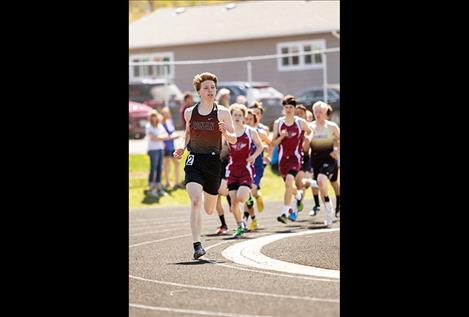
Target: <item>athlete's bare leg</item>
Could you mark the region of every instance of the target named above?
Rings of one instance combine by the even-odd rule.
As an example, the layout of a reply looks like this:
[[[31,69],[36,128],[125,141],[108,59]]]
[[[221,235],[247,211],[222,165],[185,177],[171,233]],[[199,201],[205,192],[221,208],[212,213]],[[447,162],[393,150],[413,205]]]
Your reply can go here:
[[[289,174],[287,174],[285,178],[285,185],[284,204],[285,206],[290,205],[292,201],[293,195],[296,194],[296,189],[294,185],[295,181],[295,179],[293,175]]]
[[[221,200],[222,197],[223,196],[219,194],[217,197],[216,208],[218,216],[224,215],[224,211]]]
[[[334,190],[336,196],[339,195],[340,197],[340,186],[338,182],[339,181],[334,181],[336,182],[332,182],[331,184]]]
[[[203,187],[199,184],[194,182],[190,182],[186,185],[186,189],[188,193],[189,197],[191,201],[191,207],[190,222],[192,234],[193,242],[199,242],[201,233],[201,220],[202,198]]]
[[[204,209],[207,214],[210,215],[216,210],[216,206],[217,200],[218,195],[213,195],[206,193],[208,192],[203,192],[204,196]]]
[[[326,175],[322,174],[319,174],[317,180],[318,185],[322,196],[325,197],[329,196],[329,190],[328,183],[329,181]]]

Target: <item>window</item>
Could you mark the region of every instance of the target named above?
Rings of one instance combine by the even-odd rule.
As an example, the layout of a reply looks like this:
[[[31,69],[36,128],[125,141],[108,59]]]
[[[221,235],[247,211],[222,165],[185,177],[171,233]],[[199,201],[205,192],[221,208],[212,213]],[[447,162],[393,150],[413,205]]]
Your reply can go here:
[[[312,41],[285,42],[277,44],[277,54],[290,54],[289,56],[279,57],[277,60],[278,70],[281,71],[312,69],[318,69],[323,67],[323,59],[321,53],[313,53],[313,51],[321,50],[325,48],[325,40],[316,40]]]
[[[163,78],[174,79],[174,65],[137,65],[129,67],[129,79],[138,79],[149,78],[154,79]],[[163,52],[165,53],[141,54],[135,55],[131,55],[129,59],[130,62],[151,62],[174,61],[174,52]]]

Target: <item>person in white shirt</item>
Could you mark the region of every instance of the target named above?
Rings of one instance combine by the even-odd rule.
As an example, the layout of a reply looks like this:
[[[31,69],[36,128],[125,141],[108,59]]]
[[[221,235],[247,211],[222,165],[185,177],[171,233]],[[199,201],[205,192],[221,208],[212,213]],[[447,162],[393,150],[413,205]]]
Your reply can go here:
[[[148,137],[148,146],[147,151],[150,161],[150,170],[148,180],[148,185],[150,189],[149,194],[155,196],[164,194],[162,189],[161,180],[163,154],[165,146],[164,141],[170,138],[161,123],[161,115],[156,110],[152,110],[149,114],[149,121],[146,126],[146,134]]]

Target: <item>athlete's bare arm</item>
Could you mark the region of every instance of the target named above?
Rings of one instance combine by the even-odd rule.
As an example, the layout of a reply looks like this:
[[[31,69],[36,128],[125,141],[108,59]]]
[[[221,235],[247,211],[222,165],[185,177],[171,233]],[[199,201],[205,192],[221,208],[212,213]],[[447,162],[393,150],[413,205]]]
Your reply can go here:
[[[263,150],[263,147],[261,139],[257,131],[253,129],[251,129],[251,136],[253,141],[256,146],[256,151],[245,160],[249,163],[255,162],[253,161],[260,155]]]
[[[265,150],[267,154],[267,160],[271,161],[270,160],[270,159],[273,150],[272,143],[265,129],[260,129],[258,132],[257,130],[255,131],[259,133],[258,134],[262,142],[263,142],[267,145],[265,147],[263,144]]]
[[[307,153],[309,150],[311,146],[311,142],[313,137],[313,132],[308,135],[305,135],[305,137],[303,147],[303,151]]]
[[[332,130],[334,137],[334,146],[339,146],[340,142],[340,129],[337,124],[333,123],[332,126]]]
[[[305,132],[306,137],[308,135],[312,132],[311,128],[309,126],[307,121],[301,118],[299,118],[300,125],[303,131],[305,131]]]
[[[186,122],[186,127],[182,142],[180,143],[182,144],[180,147],[176,148],[173,154],[174,158],[179,159],[181,158],[190,140],[190,119],[192,114],[192,110],[193,110],[195,106],[194,106],[187,108],[184,113],[184,117]]]
[[[334,159],[337,159],[339,153],[340,135],[340,130],[336,123],[332,122],[331,125],[333,137],[334,137],[333,150],[330,154]]]
[[[269,139],[268,134],[266,131],[267,130],[262,129],[258,131],[256,129],[256,131],[261,139],[261,141],[262,141],[268,145],[272,144],[271,143],[271,140]]]
[[[233,124],[231,115],[228,109],[224,107],[219,107],[218,110],[219,124],[219,128],[222,133],[222,134],[229,143],[234,144],[236,143],[237,139],[235,131]]]
[[[278,121],[275,121],[274,123],[273,130],[272,141],[272,145],[275,146],[279,145],[282,141],[287,135],[288,134],[285,129],[283,132],[282,130],[279,134],[278,128],[279,129],[278,125]]]

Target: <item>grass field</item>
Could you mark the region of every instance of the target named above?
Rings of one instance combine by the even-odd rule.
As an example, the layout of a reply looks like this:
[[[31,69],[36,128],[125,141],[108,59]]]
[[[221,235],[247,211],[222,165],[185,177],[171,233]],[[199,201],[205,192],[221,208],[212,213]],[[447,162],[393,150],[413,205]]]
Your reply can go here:
[[[169,192],[168,196],[161,197],[160,199],[149,197],[144,194],[144,190],[147,189],[147,179],[150,162],[147,154],[129,154],[129,208],[134,208],[154,206],[164,206],[189,205],[190,201],[185,189],[179,189]],[[261,194],[265,200],[272,200],[279,201],[283,199],[284,187],[283,179],[272,171],[271,167],[267,166],[265,170],[264,175],[261,181]],[[183,157],[180,161],[180,182],[184,177],[184,163],[188,152],[186,151]],[[308,190],[307,199],[312,198],[310,189]],[[174,183],[173,174],[169,179]],[[333,192],[332,186],[330,189]]]

